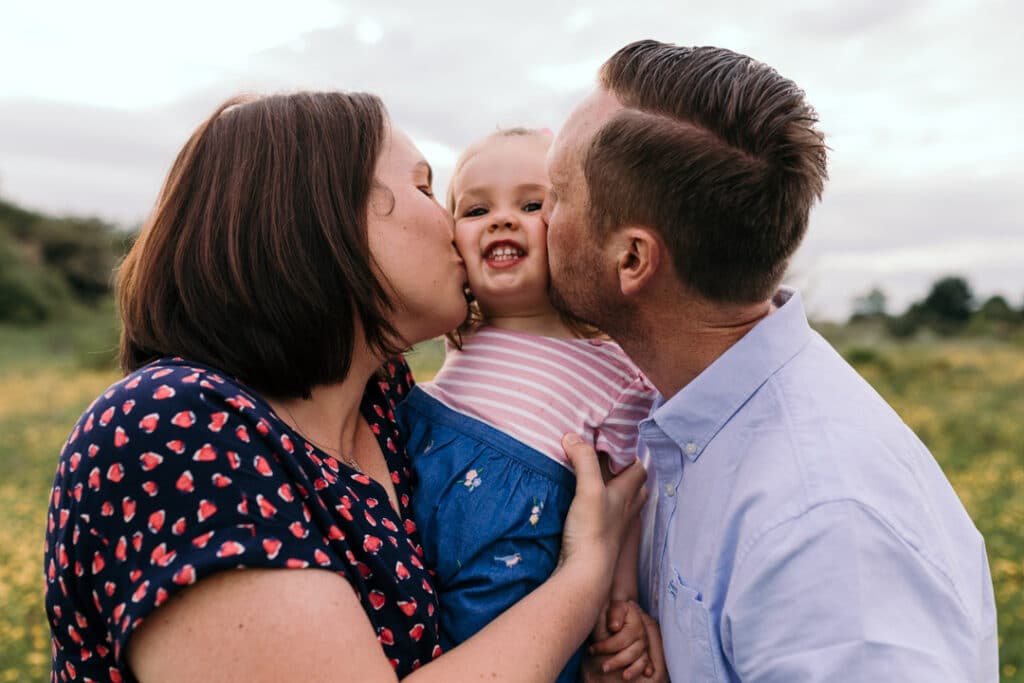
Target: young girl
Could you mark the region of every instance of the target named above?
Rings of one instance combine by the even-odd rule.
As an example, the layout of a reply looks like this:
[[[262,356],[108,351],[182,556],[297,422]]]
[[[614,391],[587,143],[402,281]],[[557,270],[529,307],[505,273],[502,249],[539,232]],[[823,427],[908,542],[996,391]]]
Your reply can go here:
[[[648,414],[656,392],[620,348],[581,321],[556,310],[549,301],[546,228],[540,212],[549,184],[543,164],[551,137],[540,131],[512,129],[495,133],[467,149],[458,162],[449,188],[448,205],[456,220],[455,243],[464,260],[475,301],[471,318],[454,336],[436,380],[415,387],[398,411],[418,482],[413,499],[414,517],[420,530],[426,557],[438,576],[442,648],[449,648],[467,639],[550,576],[558,561],[562,527],[576,482],[559,441],[565,432],[578,433],[606,456],[612,472],[618,472],[636,459],[638,422]],[[627,542],[616,573],[611,600],[636,599],[636,544]],[[633,659],[632,652],[615,659],[628,659],[628,678],[645,669],[645,652]],[[577,681],[581,656],[577,653],[558,681]]]

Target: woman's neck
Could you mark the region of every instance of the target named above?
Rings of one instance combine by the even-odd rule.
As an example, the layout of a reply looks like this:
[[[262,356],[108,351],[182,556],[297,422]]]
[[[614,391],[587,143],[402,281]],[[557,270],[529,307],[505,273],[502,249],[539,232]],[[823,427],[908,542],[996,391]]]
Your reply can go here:
[[[504,330],[554,338],[573,338],[577,336],[567,327],[560,314],[553,309],[549,311],[524,313],[519,314],[513,313],[501,315],[485,315],[485,324]]]
[[[360,408],[367,383],[372,375],[384,362],[370,353],[355,353],[352,364],[345,379],[339,382],[314,386],[309,398],[267,398],[277,415],[313,444],[332,454],[351,454],[355,449],[357,431],[360,418]]]

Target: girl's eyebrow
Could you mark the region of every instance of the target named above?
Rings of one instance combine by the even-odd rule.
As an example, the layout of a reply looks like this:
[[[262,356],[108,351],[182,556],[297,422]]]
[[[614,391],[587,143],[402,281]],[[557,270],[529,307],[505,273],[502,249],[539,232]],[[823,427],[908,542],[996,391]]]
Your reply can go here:
[[[547,192],[548,186],[537,183],[521,183],[512,189],[517,192],[526,192],[535,191],[543,193]],[[477,196],[488,196],[490,189],[488,186],[479,186],[464,190],[459,194],[460,198],[468,195]]]

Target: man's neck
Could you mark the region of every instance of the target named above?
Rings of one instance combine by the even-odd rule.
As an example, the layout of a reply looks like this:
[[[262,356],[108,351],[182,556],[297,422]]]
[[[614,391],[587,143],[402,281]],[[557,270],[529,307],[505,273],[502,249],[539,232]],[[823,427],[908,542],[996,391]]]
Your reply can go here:
[[[666,399],[678,393],[774,310],[771,300],[755,304],[723,305],[711,302],[690,300],[676,305],[650,309],[641,313],[635,335],[628,334],[616,340]]]

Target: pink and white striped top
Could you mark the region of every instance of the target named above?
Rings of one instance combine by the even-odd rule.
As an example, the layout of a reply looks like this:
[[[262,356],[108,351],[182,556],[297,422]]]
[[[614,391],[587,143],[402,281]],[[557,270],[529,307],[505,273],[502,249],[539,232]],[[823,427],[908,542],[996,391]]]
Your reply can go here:
[[[419,385],[430,395],[456,411],[482,421],[528,445],[565,466],[570,467],[560,443],[562,435],[568,432],[579,433],[598,450],[609,453],[613,473],[627,466],[637,457],[638,422],[648,416],[657,392],[618,345],[610,341],[590,339],[556,339],[484,326],[464,339],[461,351],[449,344],[444,364],[433,381]]]

